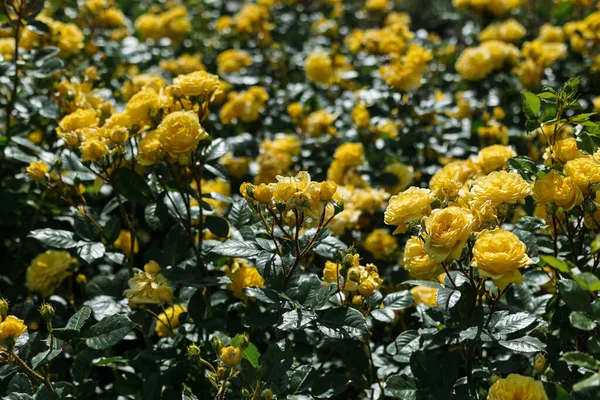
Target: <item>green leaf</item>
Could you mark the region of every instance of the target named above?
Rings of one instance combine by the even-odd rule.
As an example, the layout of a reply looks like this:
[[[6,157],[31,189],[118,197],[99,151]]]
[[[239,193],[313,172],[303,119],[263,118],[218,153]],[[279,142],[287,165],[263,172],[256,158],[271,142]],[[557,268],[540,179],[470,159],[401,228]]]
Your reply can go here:
[[[385,307],[383,308],[377,308],[371,311],[371,316],[376,320],[385,323],[393,323],[395,318],[395,314],[393,310],[389,308]]]
[[[243,357],[251,363],[253,367],[258,368],[260,364],[259,361],[260,357],[260,353],[256,346],[250,342],[249,342],[245,350],[244,349]],[[238,334],[231,340],[231,345],[235,347],[239,347],[240,341],[242,335]]]
[[[540,258],[544,265],[547,265],[561,272],[565,273],[570,274],[570,268],[568,264],[567,263],[552,256],[546,255],[541,255]]]
[[[340,395],[346,390],[350,382],[346,376],[340,373],[328,372],[328,373],[318,376],[313,385],[311,391],[312,397],[319,399],[330,399]]]
[[[523,110],[527,118],[531,120],[537,118],[539,114],[541,106],[541,102],[537,95],[530,92],[521,92],[524,99]]]
[[[205,225],[215,236],[223,238],[227,238],[229,235],[230,228],[227,220],[221,217],[212,215],[207,215],[205,221]]]
[[[206,161],[208,162],[213,161],[217,161],[230,150],[227,143],[223,138],[217,138],[212,142],[206,151]]]
[[[19,372],[13,376],[8,385],[7,392],[10,393],[32,393],[33,390],[31,382],[26,374]]]
[[[592,308],[591,303],[590,294],[576,282],[568,279],[564,279],[559,282],[559,292],[566,304],[574,311],[579,311],[587,313],[592,313]]]
[[[574,3],[568,2],[561,2],[556,5],[552,14],[553,17],[559,20],[563,19],[567,17],[571,14],[575,7]]]
[[[518,312],[518,313],[502,316],[494,326],[495,331],[501,334],[508,334],[513,333],[530,326],[537,320],[537,316],[524,312]]]
[[[591,370],[596,372],[600,367],[600,362],[590,355],[582,352],[574,351],[565,353],[560,359],[566,362],[570,365],[573,365]]]
[[[251,258],[258,256],[263,250],[259,248],[257,244],[253,242],[232,240],[229,240],[214,247],[211,251],[212,252],[222,256],[232,257]]]
[[[538,171],[537,164],[529,158],[524,156],[517,156],[508,160],[509,168],[516,170],[524,179],[530,182],[532,181],[532,177],[536,175]]]
[[[162,269],[160,273],[172,283],[181,285],[187,287],[191,287],[202,288],[219,286],[231,283],[231,280],[227,277],[223,276],[217,277],[211,276],[203,277],[198,268],[190,267],[183,268],[175,267],[166,269]]]
[[[117,172],[112,182],[113,186],[117,193],[129,200],[146,204],[145,203],[152,197],[152,192],[144,178],[131,169],[125,168],[120,168]]]
[[[99,242],[97,243],[83,242],[79,242],[80,244],[77,250],[79,257],[86,261],[86,262],[90,264],[99,259],[103,257],[106,251],[104,244]]]
[[[414,305],[414,298],[408,289],[403,291],[395,292],[389,294],[384,298],[383,303],[386,308],[390,308],[392,310],[400,310],[408,308]]]
[[[445,287],[439,289],[436,293],[436,300],[439,306],[444,310],[448,310],[456,305],[459,301],[461,297],[461,292],[457,290]]]
[[[591,331],[595,329],[597,325],[593,320],[584,313],[575,311],[569,315],[569,320],[572,326],[578,329],[585,331]]]
[[[121,227],[120,218],[115,216],[108,220],[105,224],[103,230],[103,240],[105,244],[110,244],[114,243],[117,239],[120,233]]]
[[[340,339],[354,339],[359,340],[362,336],[367,334],[368,330],[365,318],[359,311],[353,308],[337,308],[327,310],[320,314],[317,321],[317,327],[323,334],[331,338]]]
[[[72,316],[67,323],[65,327],[61,328],[56,328],[52,330],[52,335],[62,340],[67,340],[79,337],[80,331],[83,327],[91,315],[92,310],[89,306],[84,306]]]
[[[292,330],[296,330],[303,329],[312,324],[312,323],[317,317],[314,311],[308,310],[299,309],[295,309],[284,313],[282,316],[282,321],[277,328],[284,331]]]
[[[54,74],[63,70],[64,64],[62,60],[57,58],[51,58],[45,60],[39,69],[32,70],[30,73],[33,77],[41,79],[50,77]]]
[[[400,375],[393,375],[388,378],[385,383],[385,395],[394,398],[405,400],[416,400],[418,391],[417,387],[417,383],[415,379],[404,374]]]
[[[48,228],[33,230],[28,236],[36,239],[46,245],[51,247],[63,249],[67,249],[76,247],[77,243],[74,239],[74,233],[69,231],[64,230],[60,230]]]
[[[109,348],[115,345],[119,342],[132,330],[134,325],[128,317],[120,314],[117,314],[106,317],[96,324],[90,327],[87,337],[86,344],[90,347],[94,349],[100,350]]]
[[[163,248],[163,252],[168,265],[175,265],[185,259],[186,259],[187,253],[190,247],[190,239],[187,233],[181,225],[175,224],[166,235]]]
[[[504,347],[513,351],[527,353],[543,351],[545,348],[545,344],[538,339],[533,337],[525,336],[520,338],[512,340],[499,340],[498,343]]]
[[[47,46],[49,47],[45,47],[35,50],[32,56],[31,61],[36,67],[40,67],[46,60],[55,56],[61,51],[56,47]]]
[[[232,225],[238,228],[246,224],[251,220],[252,216],[252,209],[248,204],[246,200],[242,199],[234,201],[234,202],[229,212],[228,218]]]
[[[588,377],[580,381],[573,385],[573,389],[575,392],[579,392],[586,389],[594,388],[600,386],[600,373],[595,372],[597,373],[594,373]]]

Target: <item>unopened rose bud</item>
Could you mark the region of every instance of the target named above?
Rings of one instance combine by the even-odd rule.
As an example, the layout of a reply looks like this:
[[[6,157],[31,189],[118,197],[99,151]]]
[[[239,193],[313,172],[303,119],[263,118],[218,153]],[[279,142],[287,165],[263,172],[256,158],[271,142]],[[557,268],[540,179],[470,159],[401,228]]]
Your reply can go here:
[[[0,298],[0,321],[4,320],[8,314],[8,311],[9,307],[8,303],[4,298]]]
[[[40,307],[39,311],[42,317],[46,322],[50,322],[54,316],[55,315],[55,311],[51,304],[47,304],[49,303],[45,303]]]
[[[187,354],[189,358],[199,358],[201,354],[201,350],[200,347],[194,344],[187,346]]]

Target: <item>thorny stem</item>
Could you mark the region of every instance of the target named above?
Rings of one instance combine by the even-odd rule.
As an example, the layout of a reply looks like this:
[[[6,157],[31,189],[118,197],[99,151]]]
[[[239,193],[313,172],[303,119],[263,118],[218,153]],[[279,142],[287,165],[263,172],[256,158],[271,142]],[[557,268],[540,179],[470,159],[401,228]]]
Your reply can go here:
[[[384,389],[381,382],[379,380],[377,376],[377,372],[375,368],[373,356],[370,346],[370,342],[364,342],[363,345],[365,349],[370,361],[371,371],[371,375],[372,381],[377,382],[378,385],[382,394],[384,393]],[[374,392],[372,392],[373,396]]]
[[[32,369],[16,354],[10,349],[10,355],[13,361],[26,371],[29,375],[35,378],[45,385],[50,392],[54,392],[54,388],[52,386],[48,377],[45,377],[36,372]]]

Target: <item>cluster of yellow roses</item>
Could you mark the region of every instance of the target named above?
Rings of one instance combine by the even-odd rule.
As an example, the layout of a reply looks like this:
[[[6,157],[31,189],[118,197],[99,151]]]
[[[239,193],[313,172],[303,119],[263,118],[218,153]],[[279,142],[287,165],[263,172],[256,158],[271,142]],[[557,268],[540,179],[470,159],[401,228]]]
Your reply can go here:
[[[202,70],[175,78],[171,86],[161,87],[152,80],[144,85],[127,101],[124,111],[107,115],[106,109],[80,108],[62,118],[56,133],[71,147],[78,145],[84,161],[101,162],[105,157],[123,154],[129,137],[136,138],[138,150],[137,160],[141,166],[150,166],[164,159],[169,162],[185,164],[189,163],[191,154],[197,147],[199,143],[210,136],[199,123],[207,114],[207,108],[219,87],[219,78]],[[103,163],[107,168],[111,163]]]
[[[364,266],[360,265],[359,254],[349,254],[344,257],[342,264],[330,261],[326,261],[323,273],[323,278],[327,284],[336,284],[339,291],[344,293],[347,299],[351,299],[352,304],[360,306],[363,302],[364,298],[371,296],[380,288],[383,281],[379,276],[378,269],[374,264],[370,263]],[[347,270],[345,278],[341,279],[341,270]]]

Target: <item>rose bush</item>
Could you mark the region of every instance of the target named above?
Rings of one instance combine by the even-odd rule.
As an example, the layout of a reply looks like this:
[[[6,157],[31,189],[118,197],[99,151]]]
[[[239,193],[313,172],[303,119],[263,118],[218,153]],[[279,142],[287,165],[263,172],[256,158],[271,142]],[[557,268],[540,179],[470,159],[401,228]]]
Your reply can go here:
[[[597,399],[600,386],[600,118],[600,8],[591,0],[266,0],[246,1],[0,0],[0,227],[0,397],[8,399],[329,399]]]

